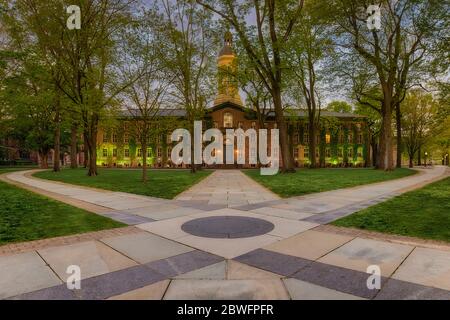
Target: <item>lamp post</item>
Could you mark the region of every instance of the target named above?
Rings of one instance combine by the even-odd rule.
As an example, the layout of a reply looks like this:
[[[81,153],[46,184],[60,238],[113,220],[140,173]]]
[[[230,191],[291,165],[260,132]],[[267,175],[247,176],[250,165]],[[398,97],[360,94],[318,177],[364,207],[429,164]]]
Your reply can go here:
[[[445,160],[444,163],[445,165],[449,165],[449,155],[448,152],[445,156]]]
[[[425,157],[425,168],[427,165],[427,159],[428,153],[426,152],[424,153]]]

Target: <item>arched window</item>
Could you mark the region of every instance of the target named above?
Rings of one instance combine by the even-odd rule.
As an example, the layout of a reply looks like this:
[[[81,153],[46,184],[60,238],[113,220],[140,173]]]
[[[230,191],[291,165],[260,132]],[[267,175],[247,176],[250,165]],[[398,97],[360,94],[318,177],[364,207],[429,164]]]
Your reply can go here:
[[[223,118],[224,127],[227,128],[232,128],[233,126],[233,115],[229,112],[225,112]]]

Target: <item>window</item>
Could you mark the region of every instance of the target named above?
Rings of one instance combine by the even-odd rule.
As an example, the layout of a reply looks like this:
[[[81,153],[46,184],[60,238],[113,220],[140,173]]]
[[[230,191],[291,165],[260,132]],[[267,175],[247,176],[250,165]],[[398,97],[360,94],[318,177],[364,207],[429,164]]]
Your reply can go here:
[[[316,158],[318,158],[320,156],[319,152],[319,148],[316,148],[315,153]]]
[[[171,157],[172,149],[173,148],[169,147],[167,149],[167,158],[170,159]]]
[[[158,147],[157,150],[157,157],[160,158],[161,158],[162,152],[162,151],[161,147]]]
[[[218,123],[219,122],[214,121],[213,126],[215,128],[219,128]]]
[[[138,157],[142,157],[142,150],[143,149],[139,148],[137,150],[137,155]]]
[[[106,143],[108,142],[108,138],[107,133],[103,133],[103,142]]]
[[[363,156],[362,153],[362,149],[360,146],[357,150],[357,155],[358,157],[362,157]]]
[[[256,122],[254,121],[252,122],[251,123],[251,127],[252,129],[256,129]]]
[[[330,144],[331,138],[330,134],[327,133],[325,136],[325,140],[327,144]]]
[[[294,159],[297,160],[299,155],[298,148],[294,148],[293,151]]]
[[[330,156],[331,158],[331,153],[330,148],[326,148],[325,151],[325,156],[329,158]]]
[[[344,142],[344,135],[341,131],[339,134],[338,142],[339,144],[343,144]]]
[[[107,157],[108,155],[107,149],[103,149],[103,153],[102,151],[103,155],[103,157]]]
[[[225,128],[232,128],[233,126],[233,115],[229,112],[225,112],[223,118],[223,124]]]
[[[309,149],[310,148],[306,147],[304,149],[304,158],[307,159],[309,158]]]
[[[298,133],[295,133],[293,137],[293,142],[294,144],[298,144],[299,140],[299,136]]]
[[[277,124],[278,123],[274,122],[273,127],[275,130],[277,128]]]
[[[353,134],[351,133],[349,133],[348,138],[348,143],[352,143],[353,141]]]
[[[130,135],[126,134],[124,136],[124,143],[129,143],[129,136]]]
[[[169,134],[167,134],[166,137],[166,142],[167,144],[171,144],[172,143],[171,139],[171,135]]]
[[[304,135],[304,144],[308,144],[309,142],[309,134],[307,133],[305,134]]]
[[[151,148],[147,148],[147,157],[151,157],[152,152]]]
[[[117,157],[117,150],[115,147],[113,150],[113,157]]]
[[[309,131],[309,124],[304,124],[304,131],[307,132]]]
[[[129,149],[124,149],[124,157],[128,158],[129,156]]]
[[[362,144],[363,142],[363,136],[360,132],[357,137],[357,142],[358,144]]]
[[[343,157],[343,148],[342,147],[337,149],[337,153],[338,157]]]
[[[348,150],[348,158],[353,158],[353,148],[348,148],[347,152]]]
[[[117,134],[113,133],[112,138],[112,142],[115,143],[117,142]]]
[[[269,127],[267,122],[264,122],[264,128],[267,128],[265,129],[269,128]]]

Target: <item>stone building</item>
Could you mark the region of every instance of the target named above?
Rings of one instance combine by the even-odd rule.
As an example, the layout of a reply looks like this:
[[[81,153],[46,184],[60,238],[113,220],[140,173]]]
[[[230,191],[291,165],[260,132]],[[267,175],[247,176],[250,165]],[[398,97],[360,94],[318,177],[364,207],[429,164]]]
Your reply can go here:
[[[149,166],[158,168],[175,167],[170,160],[170,155],[174,143],[170,141],[170,134],[174,128],[172,124],[181,123],[185,117],[185,111],[180,109],[163,109],[158,112],[158,122],[153,124],[161,130],[150,139],[150,144],[146,151],[142,150],[130,133],[131,120],[125,111],[116,128],[100,130],[98,136],[97,161],[99,166],[118,167],[138,167],[142,165],[142,152],[147,152]],[[356,114],[321,111],[321,117],[323,125],[318,131],[316,152],[315,156],[318,164],[323,167],[360,166],[370,165],[370,149],[366,118]],[[217,95],[212,107],[207,109],[203,121],[203,129],[217,128],[225,134],[225,130],[241,128],[245,131],[250,128],[258,130],[262,127],[269,129],[276,128],[274,113],[269,111],[263,123],[259,123],[255,110],[244,105],[240,96],[237,83],[232,74],[238,66],[236,57],[233,51],[231,34],[227,32],[224,38],[224,45],[218,56],[218,84]],[[289,141],[296,166],[301,167],[308,166],[310,154],[308,144],[309,139],[307,113],[300,109],[295,109],[285,112],[288,125]],[[249,168],[258,166],[249,164],[247,160],[245,165],[232,164],[234,165],[217,164],[210,167],[223,168]],[[172,127],[163,125],[164,119],[171,120]],[[248,144],[245,155],[248,159]],[[178,167],[187,167],[183,164]]]

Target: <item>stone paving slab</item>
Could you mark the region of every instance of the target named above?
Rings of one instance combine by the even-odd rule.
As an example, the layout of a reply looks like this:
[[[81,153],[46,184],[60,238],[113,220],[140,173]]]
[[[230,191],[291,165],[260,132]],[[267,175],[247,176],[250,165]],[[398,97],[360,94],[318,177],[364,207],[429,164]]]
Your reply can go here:
[[[109,298],[106,300],[161,300],[168,287],[170,280],[163,280],[153,284],[121,294]]]
[[[311,216],[314,214],[308,213],[302,213],[274,207],[260,207],[262,208],[255,209],[250,211],[250,212],[267,215],[279,217],[287,219],[300,220]]]
[[[262,279],[258,280],[172,280],[163,299],[169,299],[176,300],[180,299],[195,300],[283,300],[287,300],[289,297],[280,279]]]
[[[435,288],[398,280],[394,279],[389,279],[378,294],[375,299],[380,300],[445,300],[450,301],[450,291]]]
[[[227,271],[227,279],[241,280],[250,279],[277,279],[281,278],[280,275],[271,272],[256,268],[250,266],[239,262],[234,260],[228,260]]]
[[[224,261],[217,263],[195,270],[176,276],[175,279],[192,279],[221,280],[225,280],[227,277],[227,263],[224,259]]]
[[[196,250],[178,255],[172,256],[168,258],[151,262],[146,264],[146,266],[169,278],[172,278],[185,273],[217,263],[223,260],[223,258],[202,251]]]
[[[108,212],[100,213],[100,215],[110,218],[114,220],[119,221],[128,225],[136,225],[149,222],[155,221],[155,220],[148,218],[127,213],[119,211],[110,211]]]
[[[36,252],[29,252],[10,256],[4,256],[0,257],[0,299],[2,299],[20,294],[53,286],[60,284],[61,280],[57,277]]]
[[[380,290],[375,289],[368,289],[367,284],[367,280],[369,276],[367,273],[329,265],[317,262],[312,262],[307,265],[296,273],[291,276],[293,278],[311,283],[334,290],[368,299],[374,298]],[[386,278],[382,277],[381,280],[381,286],[386,282]]]
[[[311,263],[311,261],[304,259],[292,256],[290,256],[262,249],[258,249],[235,258],[236,261],[271,272],[277,274],[285,276],[289,276]]]
[[[76,294],[80,299],[95,300],[104,299],[122,294],[166,279],[164,276],[142,265],[137,266],[133,267],[94,277],[86,279],[81,282],[81,289],[77,290]]]
[[[292,300],[362,300],[363,298],[331,289],[323,287],[310,283],[292,278],[288,278],[286,279],[282,279],[287,289]]]
[[[140,263],[145,263],[166,258],[191,251],[195,250],[194,249],[178,243],[144,232],[137,234],[127,235],[111,238],[100,239],[101,241],[130,258]]]
[[[367,239],[356,238],[319,259],[319,262],[342,267],[363,272],[366,272],[368,266],[372,265],[376,265],[380,267],[382,276],[389,277],[412,251],[413,247],[405,245],[385,242]]]
[[[264,249],[284,254],[312,260],[316,260],[355,238],[353,237],[333,234],[331,233],[318,232],[313,230],[309,230],[295,236],[279,241],[264,248]]]
[[[137,265],[135,262],[107,246],[99,241],[89,241],[70,245],[55,247],[39,250],[38,253],[58,276],[65,282],[70,275],[66,273],[68,266],[73,265],[79,266],[81,270],[81,278],[84,279]]]
[[[414,250],[398,269],[392,277],[396,279],[410,282],[432,287],[450,290],[450,252],[432,249],[416,247]]]

